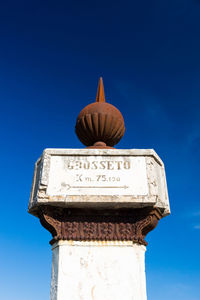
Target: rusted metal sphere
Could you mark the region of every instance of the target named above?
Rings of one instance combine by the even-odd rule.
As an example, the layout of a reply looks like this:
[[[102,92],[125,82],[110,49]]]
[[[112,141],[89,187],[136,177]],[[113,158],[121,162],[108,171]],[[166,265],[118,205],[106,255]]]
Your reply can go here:
[[[105,100],[102,77],[100,79],[97,94],[96,102],[92,103],[88,105],[79,113],[76,124],[75,130],[78,137],[83,144],[87,146],[91,146],[94,148],[104,148],[111,147],[118,143],[123,136],[125,131],[124,120],[122,115],[120,111],[114,106],[110,104],[105,102]]]

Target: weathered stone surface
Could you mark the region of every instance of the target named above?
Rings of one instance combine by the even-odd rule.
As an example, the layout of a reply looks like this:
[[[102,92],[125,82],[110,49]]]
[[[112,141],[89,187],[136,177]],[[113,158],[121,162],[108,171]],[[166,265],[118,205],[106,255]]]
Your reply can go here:
[[[36,215],[38,214],[38,207],[42,205],[51,205],[65,207],[104,208],[136,208],[149,206],[159,208],[161,212],[164,216],[170,213],[167,189],[165,175],[164,164],[153,150],[133,149],[129,150],[95,149],[46,149],[36,163],[32,188],[29,206],[29,212]]]
[[[53,256],[52,263],[51,300],[63,300],[67,299],[80,300],[112,300],[110,299],[120,300],[124,299],[129,300],[146,300],[146,287],[145,268],[144,257],[146,248],[142,245],[133,244],[130,242],[90,242],[68,241],[60,241],[52,246],[52,252]]]

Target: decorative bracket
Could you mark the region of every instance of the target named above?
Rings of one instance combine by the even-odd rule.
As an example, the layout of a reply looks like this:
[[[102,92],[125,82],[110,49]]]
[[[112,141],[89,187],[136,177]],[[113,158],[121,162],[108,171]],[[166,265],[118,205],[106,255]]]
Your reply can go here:
[[[113,210],[77,209],[60,208],[51,206],[41,206],[39,210],[39,216],[41,224],[51,233],[53,238],[50,242],[51,245],[60,240],[92,241],[131,241],[140,244],[147,245],[145,238],[148,233],[155,228],[162,216],[158,209],[152,208],[126,209]]]

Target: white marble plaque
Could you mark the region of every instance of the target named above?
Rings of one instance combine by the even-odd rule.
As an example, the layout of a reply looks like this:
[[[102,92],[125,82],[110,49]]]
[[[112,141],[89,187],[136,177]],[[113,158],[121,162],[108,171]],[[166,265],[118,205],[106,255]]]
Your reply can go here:
[[[71,195],[125,195],[144,196],[148,194],[148,187],[145,158],[143,157],[137,157],[97,156],[52,156],[50,162],[49,183],[47,189],[47,194],[54,196]]]
[[[126,208],[130,207],[139,208],[147,206],[159,207],[163,214],[166,215],[170,213],[167,189],[164,166],[162,161],[152,149],[127,149],[123,150],[119,149],[46,149],[36,163],[35,168],[29,205],[29,212],[37,216],[39,205],[53,205],[62,207],[121,208]]]

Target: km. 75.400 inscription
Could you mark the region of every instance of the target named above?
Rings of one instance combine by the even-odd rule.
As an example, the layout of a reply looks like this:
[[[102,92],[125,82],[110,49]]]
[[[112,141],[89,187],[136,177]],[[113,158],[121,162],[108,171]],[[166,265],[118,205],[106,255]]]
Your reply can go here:
[[[100,175],[89,176],[85,176],[82,174],[76,174],[76,178],[75,181],[78,182],[120,182],[120,177],[110,176],[104,175],[98,174]]]

